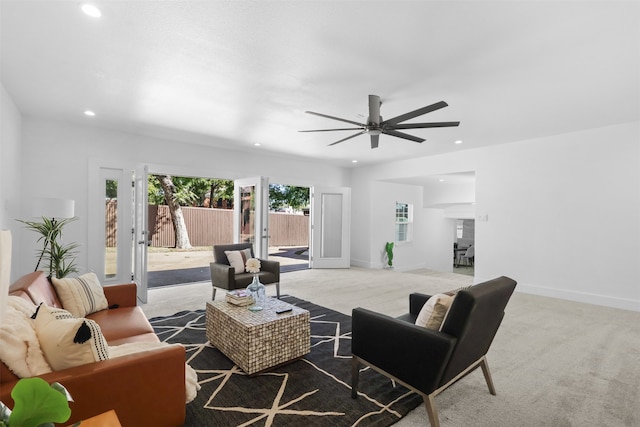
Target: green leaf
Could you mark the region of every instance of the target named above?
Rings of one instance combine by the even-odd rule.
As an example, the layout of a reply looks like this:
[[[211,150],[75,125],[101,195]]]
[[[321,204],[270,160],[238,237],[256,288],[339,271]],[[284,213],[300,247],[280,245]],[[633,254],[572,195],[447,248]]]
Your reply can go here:
[[[52,387],[48,383],[42,379],[37,377],[21,379],[12,390],[11,395],[15,403],[13,411],[9,418],[9,425],[12,427],[36,427],[42,424],[51,422],[60,423],[66,422],[71,417],[71,412],[66,395]]]

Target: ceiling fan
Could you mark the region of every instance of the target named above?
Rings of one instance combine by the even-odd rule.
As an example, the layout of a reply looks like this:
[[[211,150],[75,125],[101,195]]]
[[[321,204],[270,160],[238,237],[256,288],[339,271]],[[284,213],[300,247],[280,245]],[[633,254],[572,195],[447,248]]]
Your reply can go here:
[[[384,121],[380,115],[380,107],[382,103],[379,96],[375,95],[369,95],[369,114],[367,124],[310,111],[306,111],[306,113],[355,125],[356,127],[329,129],[307,130],[303,130],[299,132],[317,132],[334,131],[359,130],[360,132],[329,144],[329,147],[366,133],[370,135],[372,149],[378,147],[380,134],[384,134],[420,143],[426,140],[397,130],[424,128],[447,127],[454,127],[459,125],[460,121],[451,122],[414,123],[404,124],[401,123],[411,119],[448,106],[447,102],[441,101]]]

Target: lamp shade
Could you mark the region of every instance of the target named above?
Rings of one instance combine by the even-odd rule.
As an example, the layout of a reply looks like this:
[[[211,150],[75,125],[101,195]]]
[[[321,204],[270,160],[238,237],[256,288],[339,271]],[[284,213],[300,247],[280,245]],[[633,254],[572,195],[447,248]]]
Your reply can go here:
[[[70,218],[74,217],[74,213],[75,201],[67,199],[47,198],[38,198],[33,200],[32,216],[37,217],[55,218],[59,219]]]

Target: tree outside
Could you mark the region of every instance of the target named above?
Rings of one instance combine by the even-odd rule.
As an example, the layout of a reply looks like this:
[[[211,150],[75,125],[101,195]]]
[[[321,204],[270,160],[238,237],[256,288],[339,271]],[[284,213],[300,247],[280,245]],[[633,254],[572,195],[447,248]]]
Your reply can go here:
[[[309,206],[310,199],[308,187],[301,187],[276,184],[271,184],[269,190],[269,207],[271,211],[278,211],[290,208],[294,211],[300,211],[301,209]]]
[[[181,206],[214,207],[216,203],[212,201],[233,199],[233,181],[229,180],[170,176],[156,174],[148,176],[148,195],[149,203],[159,205],[164,204],[168,206],[174,228],[176,239],[175,248],[180,249],[192,249],[182,211]]]

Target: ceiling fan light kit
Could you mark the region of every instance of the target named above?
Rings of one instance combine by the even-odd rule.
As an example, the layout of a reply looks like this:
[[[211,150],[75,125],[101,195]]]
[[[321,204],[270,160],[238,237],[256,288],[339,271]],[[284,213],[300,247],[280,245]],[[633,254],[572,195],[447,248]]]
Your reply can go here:
[[[357,130],[360,132],[329,144],[329,147],[366,133],[370,135],[372,149],[378,147],[380,134],[384,134],[420,143],[426,140],[421,138],[398,131],[398,130],[426,128],[449,127],[455,127],[459,125],[460,121],[444,122],[418,123],[401,123],[414,118],[429,113],[448,106],[447,102],[441,101],[418,109],[384,121],[380,115],[380,107],[382,103],[379,96],[375,95],[369,95],[369,114],[366,124],[315,112],[310,111],[306,111],[306,113],[354,125],[357,127],[327,129],[305,130],[299,132],[315,132]]]

